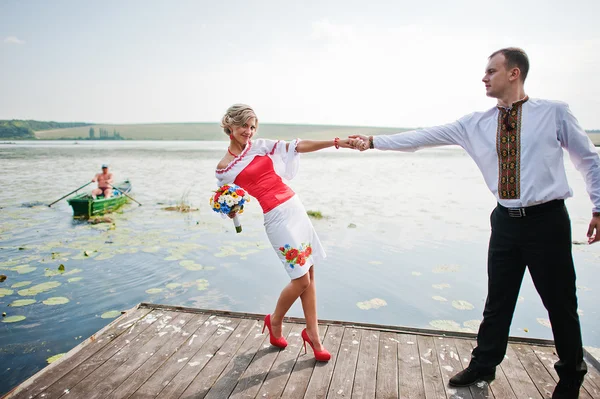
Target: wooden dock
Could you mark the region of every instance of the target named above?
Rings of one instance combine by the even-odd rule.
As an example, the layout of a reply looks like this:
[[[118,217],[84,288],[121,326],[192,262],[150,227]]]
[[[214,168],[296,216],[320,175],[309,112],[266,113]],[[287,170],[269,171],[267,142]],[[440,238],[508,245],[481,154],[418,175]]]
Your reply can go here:
[[[468,365],[471,351],[475,343],[473,334],[447,332],[322,320],[321,335],[333,358],[327,363],[316,363],[309,346],[308,354],[304,354],[300,332],[304,327],[302,319],[288,318],[283,326],[289,345],[284,351],[269,345],[268,334],[261,334],[263,315],[216,311],[148,304],[140,304],[123,315],[7,394],[6,398],[210,398],[442,398],[469,399],[492,398],[501,399],[550,398],[558,378],[552,366],[556,359],[551,340],[511,340],[505,360],[497,370],[496,379],[491,384],[481,383],[468,388],[452,388],[448,386],[448,378]],[[600,398],[600,374],[594,359],[588,359],[589,370],[580,394],[581,399]]]

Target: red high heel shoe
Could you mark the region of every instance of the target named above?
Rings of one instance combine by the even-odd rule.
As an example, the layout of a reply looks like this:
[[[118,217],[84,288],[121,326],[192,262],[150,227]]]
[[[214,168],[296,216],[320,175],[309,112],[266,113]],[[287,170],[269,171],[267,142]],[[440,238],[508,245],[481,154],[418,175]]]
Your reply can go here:
[[[288,344],[286,340],[283,336],[279,338],[274,338],[272,331],[271,325],[270,314],[269,314],[265,316],[262,333],[264,333],[265,327],[267,327],[269,332],[269,337],[271,345],[272,345],[279,348],[285,348]]]
[[[330,360],[331,356],[331,354],[325,349],[322,351],[317,351],[315,350],[312,342],[308,336],[306,329],[303,329],[301,335],[304,342],[304,345],[305,353],[307,352],[306,347],[306,343],[307,341],[313,350],[315,358],[318,361],[326,362]]]

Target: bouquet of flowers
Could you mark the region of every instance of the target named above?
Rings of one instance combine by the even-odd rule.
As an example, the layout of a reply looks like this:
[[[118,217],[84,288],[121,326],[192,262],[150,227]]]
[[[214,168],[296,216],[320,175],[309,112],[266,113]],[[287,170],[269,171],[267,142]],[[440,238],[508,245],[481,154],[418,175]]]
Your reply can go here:
[[[244,204],[249,201],[249,199],[245,190],[238,186],[233,184],[225,184],[215,191],[215,195],[210,197],[210,204],[213,210],[218,213],[229,216],[233,218],[234,225],[237,233],[241,233],[242,229],[238,216],[239,214],[243,213]]]

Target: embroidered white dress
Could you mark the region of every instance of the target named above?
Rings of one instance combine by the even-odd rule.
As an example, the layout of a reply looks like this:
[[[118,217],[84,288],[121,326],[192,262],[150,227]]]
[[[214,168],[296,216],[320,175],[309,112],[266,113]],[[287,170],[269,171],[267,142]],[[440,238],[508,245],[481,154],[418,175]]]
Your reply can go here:
[[[289,180],[296,175],[299,165],[299,155],[296,151],[297,140],[291,142],[286,146],[287,142],[262,139],[258,139],[247,144],[243,152],[238,156],[225,168],[216,170],[216,175],[219,186],[233,183],[245,189],[252,197],[256,198],[263,210],[266,233],[274,249],[291,279],[300,278],[309,271],[310,266],[320,262],[326,257],[324,250],[304,207],[296,194],[283,182],[282,177]]]

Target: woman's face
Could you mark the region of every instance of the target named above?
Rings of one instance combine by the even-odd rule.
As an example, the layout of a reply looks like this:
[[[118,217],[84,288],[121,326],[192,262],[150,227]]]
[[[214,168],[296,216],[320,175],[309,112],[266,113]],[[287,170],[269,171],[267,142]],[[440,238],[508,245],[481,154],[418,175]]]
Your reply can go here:
[[[243,146],[245,146],[251,138],[252,138],[256,131],[256,119],[251,117],[248,121],[241,125],[237,126],[235,125],[231,127],[232,132],[231,135],[231,139],[234,140]]]

